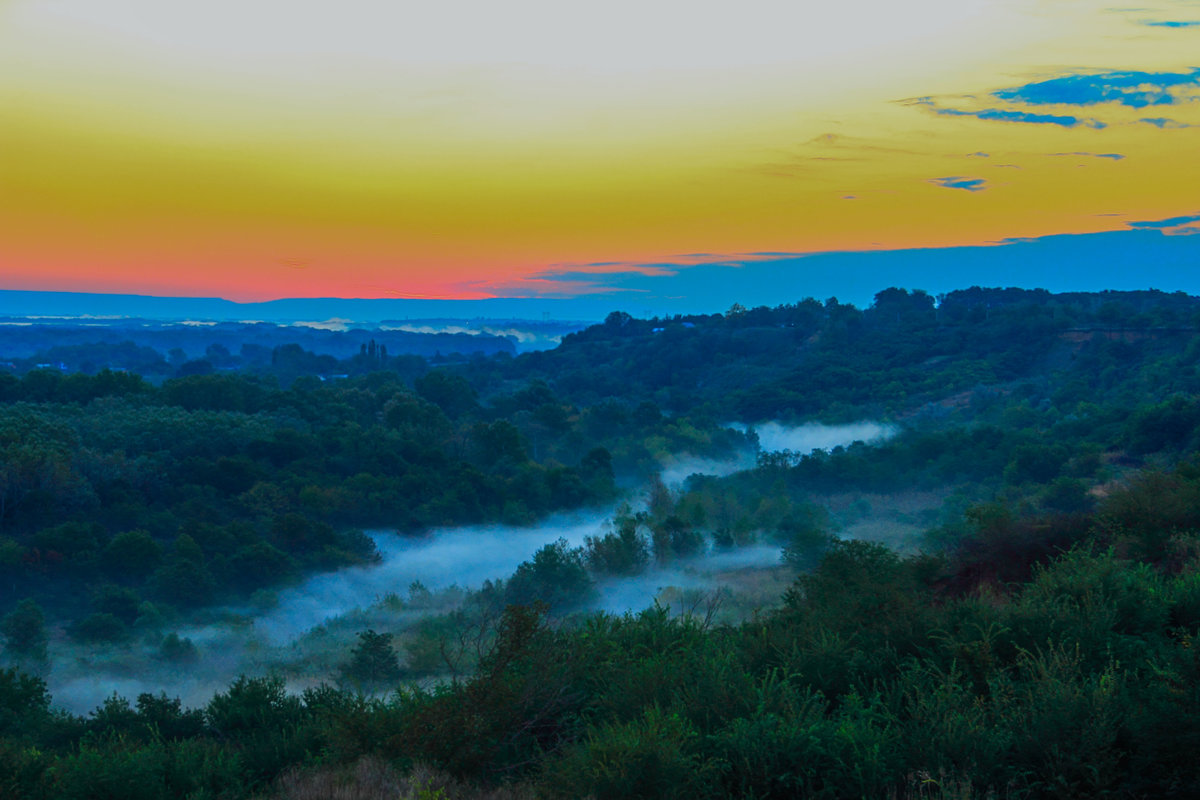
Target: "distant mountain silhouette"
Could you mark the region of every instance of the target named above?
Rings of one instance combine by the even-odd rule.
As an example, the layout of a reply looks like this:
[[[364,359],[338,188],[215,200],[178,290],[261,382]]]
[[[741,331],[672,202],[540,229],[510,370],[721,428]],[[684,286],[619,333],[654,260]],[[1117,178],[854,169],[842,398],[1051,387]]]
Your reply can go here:
[[[615,306],[611,298],[544,299],[504,298],[477,300],[294,298],[262,302],[241,303],[218,298],[164,297],[142,295],[0,290],[0,317],[58,316],[69,317],[94,316],[114,316],[161,320],[189,320],[290,322],[337,319],[362,323],[418,318],[469,319],[476,318],[537,320],[547,318],[561,320],[600,321]]]

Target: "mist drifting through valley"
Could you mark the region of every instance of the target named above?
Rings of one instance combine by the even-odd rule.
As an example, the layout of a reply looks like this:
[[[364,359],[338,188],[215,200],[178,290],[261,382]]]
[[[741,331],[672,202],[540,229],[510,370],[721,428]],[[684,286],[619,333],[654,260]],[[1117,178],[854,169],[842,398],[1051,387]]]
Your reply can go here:
[[[177,633],[195,643],[199,660],[188,666],[166,664],[154,658],[155,648],[147,644],[124,649],[84,654],[69,646],[52,654],[53,669],[45,678],[57,705],[79,714],[92,710],[115,692],[131,699],[141,692],[163,692],[198,707],[240,674],[261,674],[299,649],[297,642],[320,628],[352,621],[356,632],[372,625],[411,625],[434,611],[409,609],[384,614],[378,610],[384,598],[407,596],[415,583],[433,593],[477,589],[487,581],[507,578],[542,547],[563,538],[572,549],[610,530],[617,507],[555,515],[532,527],[481,525],[435,530],[423,536],[407,536],[385,530],[368,530],[382,559],[378,564],[348,568],[311,577],[255,606],[232,608],[207,615],[209,620],[180,626]],[[686,598],[727,588],[732,572],[780,567],[780,546],[761,543],[729,550],[709,549],[666,566],[651,566],[635,576],[599,578],[588,609],[616,614],[639,611],[656,603],[687,605]],[[811,423],[794,426],[771,422],[759,425],[731,425],[757,434],[761,452],[827,450],[859,441],[876,442],[893,436],[895,428],[870,421],[834,426]],[[676,491],[691,474],[726,475],[755,466],[757,452],[748,451],[728,460],[699,459],[680,454],[662,464],[661,480]],[[353,634],[343,637],[344,651],[326,656],[333,664],[345,659],[353,640]],[[628,498],[635,511],[644,506],[644,490]]]
[[[775,422],[757,424],[729,423],[728,427],[747,433],[755,433],[759,443],[759,452],[745,451],[730,459],[697,458],[686,454],[670,458],[662,465],[661,478],[669,488],[679,488],[690,475],[697,474],[723,476],[755,467],[758,452],[765,453],[787,451],[798,454],[807,454],[815,450],[828,450],[857,442],[878,443],[894,436],[897,430],[894,426],[870,421],[833,425],[811,422],[793,426]]]

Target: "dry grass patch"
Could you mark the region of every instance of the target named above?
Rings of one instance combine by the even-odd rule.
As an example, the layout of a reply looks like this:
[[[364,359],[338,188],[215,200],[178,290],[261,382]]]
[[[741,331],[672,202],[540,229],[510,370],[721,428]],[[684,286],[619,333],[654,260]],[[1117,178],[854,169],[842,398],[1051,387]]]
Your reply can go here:
[[[528,788],[507,786],[485,790],[462,782],[450,776],[419,764],[404,776],[384,760],[374,756],[366,756],[349,767],[294,770],[283,775],[277,782],[273,792],[261,800],[532,800],[535,795]]]

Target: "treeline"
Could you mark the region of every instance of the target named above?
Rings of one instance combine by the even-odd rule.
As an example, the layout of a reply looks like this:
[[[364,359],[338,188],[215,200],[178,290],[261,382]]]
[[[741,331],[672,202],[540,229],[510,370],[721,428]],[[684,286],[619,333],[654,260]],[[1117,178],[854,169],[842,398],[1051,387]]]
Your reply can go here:
[[[1200,669],[1194,642],[1200,619],[1199,547],[1200,467],[1189,464],[1171,473],[1150,473],[1109,495],[1094,513],[1020,518],[997,508],[979,510],[972,532],[944,555],[901,557],[879,545],[851,540],[833,543],[816,570],[799,578],[779,609],[739,626],[713,627],[654,608],[635,616],[592,615],[552,624],[536,604],[508,607],[472,677],[428,690],[399,685],[391,696],[370,698],[326,685],[292,696],[277,678],[241,678],[198,710],[163,696],[113,697],[85,719],[54,711],[41,681],[11,670],[0,673],[0,786],[13,798],[265,797],[321,775],[353,783],[355,763],[423,777],[408,784],[438,797],[505,784],[511,797],[970,797],[1191,796],[1200,790],[1200,770],[1193,756],[1200,734]]]
[[[831,299],[748,309],[735,305],[723,314],[638,319],[616,311],[603,323],[565,337],[559,348],[506,360],[473,362],[460,368],[481,391],[501,378],[543,379],[572,402],[588,404],[613,396],[654,403],[671,412],[703,413],[717,419],[750,421],[814,417],[837,421],[902,413],[978,387],[1055,378],[1062,394],[1095,401],[1094,392],[1138,386],[1118,371],[1139,371],[1163,358],[1182,356],[1199,325],[1200,300],[1182,293],[1130,292],[1054,294],[1041,290],[971,288],[935,298],[922,291],[891,288],[878,293],[870,307],[863,309]],[[1178,391],[1200,391],[1194,370],[1158,371]]]
[[[349,328],[334,321],[328,330],[320,325],[280,325],[268,323],[238,323],[176,324],[137,319],[107,319],[83,326],[60,320],[36,319],[5,326],[0,348],[0,364],[22,373],[43,364],[73,372],[92,374],[108,369],[123,369],[158,379],[205,371],[278,372],[275,356],[279,348],[289,346],[309,354],[309,362],[325,373],[346,372],[372,362],[375,368],[401,358],[464,360],[473,356],[515,355],[514,339],[481,331],[466,333],[460,323],[455,333],[434,331],[443,321],[418,332],[399,329],[409,323],[399,321],[373,329]]]
[[[817,416],[831,420],[899,413],[979,387],[1060,376],[1060,391],[1084,400],[1092,390],[1131,386],[1111,370],[1135,370],[1186,347],[1200,324],[1200,298],[1154,291],[1050,294],[1044,290],[972,288],[934,297],[920,290],[885,289],[863,310],[834,298],[747,309],[735,304],[723,314],[640,319],[615,311],[602,323],[565,336],[557,349],[517,355],[509,339],[444,333],[446,347],[418,347],[408,340],[433,335],[362,331],[332,332],[250,325],[167,331],[162,336],[187,336],[188,348],[153,349],[145,331],[129,329],[130,340],[120,341],[120,329],[102,329],[106,341],[86,340],[87,330],[73,331],[71,343],[47,349],[14,365],[24,372],[42,363],[92,375],[108,367],[139,373],[154,380],[233,371],[272,377],[285,386],[304,376],[353,376],[388,369],[409,382],[446,357],[484,399],[510,385],[542,380],[569,403],[587,407],[615,397],[633,405],[650,401],[669,414],[702,414],[714,419],[753,421]],[[1180,391],[1198,390],[1192,370],[1167,375]]]

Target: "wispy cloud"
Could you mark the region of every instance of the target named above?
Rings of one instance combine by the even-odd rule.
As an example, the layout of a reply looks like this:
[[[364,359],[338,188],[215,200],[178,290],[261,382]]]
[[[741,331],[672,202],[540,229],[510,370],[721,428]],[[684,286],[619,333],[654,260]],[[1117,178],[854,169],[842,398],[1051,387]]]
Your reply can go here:
[[[915,102],[933,109],[936,114],[945,116],[973,117],[981,120],[1036,124],[1048,124],[1071,128],[1084,127],[1099,129],[1105,128],[1106,124],[1096,119],[1071,115],[1036,113],[1010,109],[987,108],[976,110],[969,110],[942,106],[930,98],[923,98]]]
[[[1159,117],[1154,118],[1142,118],[1138,121],[1140,122],[1152,125],[1161,129],[1177,129],[1194,127],[1191,125],[1167,118]]]
[[[1200,222],[1200,214],[1196,215],[1181,216],[1159,220],[1133,221],[1127,223],[1131,228],[1140,229],[1160,229],[1176,227],[1185,224]]]
[[[1200,20],[1174,21],[1162,21],[1142,20],[1139,24],[1152,27],[1158,27],[1180,29],[1200,27]]]
[[[532,277],[495,281],[483,281],[461,284],[457,287],[463,291],[486,291],[494,295],[512,297],[561,297],[613,293],[646,294],[658,280],[677,278],[690,268],[702,267],[734,269],[756,262],[765,262],[796,256],[791,253],[763,253],[730,254],[710,253],[691,253],[672,256],[670,262],[612,261],[556,264]]]
[[[1072,152],[1063,152],[1050,154],[1053,156],[1078,156],[1105,159],[1109,159],[1115,161],[1119,161],[1125,159],[1125,155],[1118,153],[1093,153],[1087,152],[1076,151]]]
[[[1140,109],[1175,107],[1200,99],[1200,66],[1176,72],[1116,71],[1065,74],[983,94],[940,97],[921,97],[902,102],[925,107],[940,116],[967,117],[988,121],[1102,130],[1118,121],[1101,119],[1101,109],[1117,107]],[[1146,116],[1138,121],[1161,129],[1194,127],[1164,116]],[[1100,154],[1097,156],[1115,158],[1117,154]],[[1090,113],[1078,113],[1074,109],[1088,109]]]
[[[1189,98],[1190,93],[1200,87],[1200,67],[1180,72],[1117,71],[1089,74],[1066,75],[995,92],[993,96],[1002,100],[1033,105],[1063,105],[1092,106],[1108,103],[1115,103],[1134,108],[1175,104]]]
[[[1200,234],[1200,214],[1195,215],[1181,216],[1161,220],[1133,221],[1127,223],[1129,228],[1137,230],[1156,230],[1166,235],[1193,235]]]
[[[928,182],[947,188],[959,189],[971,192],[976,192],[986,190],[986,180],[979,178],[970,178],[958,176],[951,176],[933,179]]]

